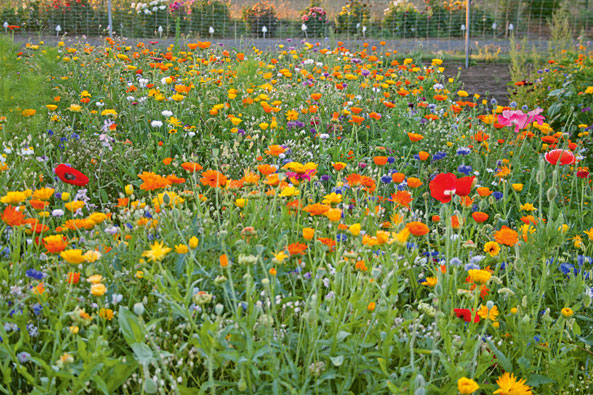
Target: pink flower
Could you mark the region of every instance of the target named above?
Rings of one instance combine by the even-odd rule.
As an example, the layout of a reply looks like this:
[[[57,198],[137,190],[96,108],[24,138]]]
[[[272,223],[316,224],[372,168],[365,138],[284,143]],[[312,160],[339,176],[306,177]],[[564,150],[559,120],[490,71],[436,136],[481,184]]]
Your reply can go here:
[[[539,108],[526,114],[519,110],[512,111],[510,110],[504,110],[502,114],[498,116],[498,124],[505,126],[510,126],[515,125],[515,132],[518,133],[522,129],[526,128],[530,123],[536,122],[540,125],[542,124],[545,118],[540,115],[543,109]]]
[[[572,164],[576,161],[575,156],[571,151],[560,149],[555,149],[545,154],[545,160],[549,163],[553,165],[568,165]]]

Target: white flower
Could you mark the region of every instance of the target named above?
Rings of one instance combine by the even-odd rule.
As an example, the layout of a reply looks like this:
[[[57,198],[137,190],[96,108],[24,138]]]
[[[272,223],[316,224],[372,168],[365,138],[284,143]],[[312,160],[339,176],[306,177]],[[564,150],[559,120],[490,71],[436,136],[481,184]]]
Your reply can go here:
[[[165,110],[160,113],[165,117],[171,117],[173,114],[174,113],[168,110]]]
[[[8,22],[5,21],[3,24],[4,29],[7,29],[9,25]]]
[[[266,33],[268,30],[266,26],[263,26],[261,30],[263,33]]]
[[[56,217],[60,217],[64,215],[64,211],[60,209],[56,209],[52,211],[52,216]]]
[[[307,25],[303,23],[301,27],[301,29],[303,32],[307,30]]]
[[[103,107],[105,105],[102,101],[98,101],[97,103],[96,101],[96,106],[99,107]]]
[[[57,25],[55,29],[55,31],[59,33],[62,29],[60,25]]]
[[[159,128],[163,126],[163,122],[156,120],[155,120],[151,122],[151,126],[154,128]]]
[[[214,29],[211,25],[209,28],[209,34],[214,34]]]

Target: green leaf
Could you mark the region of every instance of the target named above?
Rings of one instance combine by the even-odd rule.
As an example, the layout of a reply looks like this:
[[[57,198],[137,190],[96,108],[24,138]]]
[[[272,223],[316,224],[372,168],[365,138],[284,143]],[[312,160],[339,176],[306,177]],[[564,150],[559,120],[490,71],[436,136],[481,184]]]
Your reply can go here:
[[[523,356],[516,361],[522,370],[526,371],[528,370],[530,366],[530,362],[528,359]]]
[[[344,356],[342,355],[335,357],[330,357],[330,361],[331,360],[333,365],[337,367],[341,366],[342,365],[344,360]]]
[[[538,387],[538,386],[547,384],[555,382],[556,381],[544,375],[532,374],[527,381],[526,384],[533,387]]]
[[[386,366],[386,360],[383,358],[377,358],[377,360],[381,369],[384,374],[388,375],[387,369]]]
[[[575,321],[572,326],[573,333],[578,336],[580,336],[582,333],[581,329],[577,322]]]
[[[135,343],[140,343],[144,341],[145,337],[145,331],[143,325],[139,321],[137,316],[132,312],[124,306],[120,306],[118,313],[118,319],[119,325],[125,340],[130,346]]]
[[[155,360],[153,354],[152,350],[146,344],[142,343],[135,343],[130,345],[134,352],[134,357],[141,365],[146,366],[153,362]]]
[[[492,341],[488,339],[487,341],[490,347],[496,356],[498,363],[502,366],[505,371],[509,372],[513,372],[513,368],[511,363],[509,359],[494,345]]]
[[[336,336],[336,339],[341,342],[342,341],[351,334],[351,333],[344,331],[339,331]]]
[[[95,375],[92,379],[95,383],[96,384],[98,389],[104,394],[109,395],[110,393],[107,386],[105,382],[99,375]]]
[[[153,379],[151,378],[146,378],[144,382],[143,388],[144,392],[148,393],[149,394],[156,393],[157,391],[157,386]]]
[[[115,393],[118,388],[124,384],[124,383],[138,367],[137,362],[131,359],[125,363],[121,362],[119,363],[109,370],[106,376],[107,380],[108,393]]]

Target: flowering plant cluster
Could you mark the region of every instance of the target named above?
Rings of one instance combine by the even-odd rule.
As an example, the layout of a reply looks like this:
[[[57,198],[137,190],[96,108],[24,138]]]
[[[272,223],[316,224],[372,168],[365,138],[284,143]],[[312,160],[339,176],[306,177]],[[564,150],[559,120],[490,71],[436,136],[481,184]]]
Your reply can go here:
[[[328,25],[329,21],[327,13],[325,9],[320,6],[317,2],[313,1],[307,9],[303,13],[301,17],[302,25],[302,30],[304,30],[308,37],[320,37],[328,35]]]
[[[5,392],[193,393],[206,388],[214,392],[433,393],[490,394],[591,393],[593,218],[590,214],[593,186],[586,162],[592,124],[580,125],[576,136],[552,125],[545,109],[515,103],[505,106],[463,89],[455,78],[446,78],[439,57],[425,63],[398,54],[384,43],[329,47],[315,42],[279,43],[274,51],[238,51],[210,41],[189,41],[177,50],[153,42],[132,44],[107,39],[103,46],[4,45],[0,76],[11,97],[0,96],[0,317],[0,371]],[[19,96],[17,86],[34,80],[27,95]]]

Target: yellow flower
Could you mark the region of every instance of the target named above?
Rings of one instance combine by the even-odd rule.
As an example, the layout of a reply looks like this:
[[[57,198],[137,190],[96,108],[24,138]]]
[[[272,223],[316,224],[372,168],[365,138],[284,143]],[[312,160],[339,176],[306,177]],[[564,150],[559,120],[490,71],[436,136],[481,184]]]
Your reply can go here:
[[[567,224],[563,224],[557,229],[562,233],[564,233],[568,231],[569,230],[569,226]]]
[[[477,284],[486,284],[490,279],[492,275],[489,271],[477,269],[472,269],[468,271],[468,273],[472,281]]]
[[[45,201],[49,200],[55,191],[53,188],[41,188],[34,191],[32,197],[35,199]]]
[[[342,210],[337,208],[331,208],[333,209],[329,209],[325,214],[325,215],[330,221],[335,222],[339,221],[341,218],[342,214]]]
[[[103,213],[95,212],[88,217],[88,220],[92,221],[95,224],[99,224],[106,220],[107,219],[107,215]]]
[[[63,201],[68,201],[70,198],[70,193],[66,192],[63,192],[61,195],[62,202]]]
[[[199,241],[197,237],[193,236],[189,239],[189,247],[192,249],[194,249],[198,247]]]
[[[331,192],[333,193],[324,196],[322,203],[325,204],[334,204],[341,203],[342,201],[342,195],[340,194],[336,194],[335,192]]]
[[[497,306],[493,306],[490,310],[487,306],[482,305],[478,310],[477,313],[482,319],[488,319],[492,321],[496,321],[496,319],[499,313]]]
[[[358,236],[359,235],[361,231],[361,227],[360,223],[358,223],[350,225],[348,229],[350,233],[354,236]]]
[[[286,197],[295,196],[299,194],[300,193],[298,189],[293,186],[288,186],[286,187],[285,187],[281,190],[280,195],[282,197]]]
[[[410,228],[404,227],[400,232],[394,233],[391,234],[392,237],[389,241],[390,244],[394,242],[398,245],[402,247],[405,246],[406,243],[411,233],[409,229]]]
[[[235,205],[240,208],[244,208],[245,207],[247,203],[247,199],[241,198],[235,200]]]
[[[114,313],[112,309],[102,308],[99,311],[99,317],[100,317],[109,321],[113,319],[114,315]]]
[[[488,254],[493,257],[499,254],[500,250],[500,247],[498,243],[491,241],[489,242],[487,242],[484,247],[484,252],[490,253]]]
[[[517,314],[518,310],[516,307],[513,307],[513,309],[512,307],[510,311],[512,315]]]
[[[585,92],[583,93],[588,94],[593,94],[593,86],[588,86],[585,90]]]
[[[566,307],[561,310],[562,317],[563,315],[565,318],[569,318],[573,316],[574,312],[571,308]]]
[[[517,380],[512,373],[505,372],[502,376],[500,376],[496,382],[499,388],[498,390],[494,391],[494,394],[509,395],[532,395],[531,388],[525,384],[526,379]]]
[[[314,236],[315,230],[316,229],[310,228],[305,228],[302,230],[303,238],[307,240],[312,240]]]
[[[437,285],[438,281],[437,277],[427,277],[423,283],[422,284],[430,287],[434,287]]]
[[[36,114],[36,110],[34,109],[26,109],[22,110],[22,116],[26,117],[30,117]]]
[[[273,254],[274,256],[273,261],[277,263],[282,263],[288,256],[284,251],[284,250],[281,251]]]
[[[593,227],[588,230],[583,231],[588,237],[590,241],[593,241]]]
[[[98,274],[96,274],[91,276],[85,280],[89,283],[93,284],[97,284],[101,282],[103,280],[103,276]]]
[[[526,211],[530,212],[538,210],[532,205],[534,204],[529,203],[525,203],[520,206],[520,208],[522,211]]]
[[[479,385],[473,380],[465,377],[463,377],[458,380],[457,384],[459,393],[462,394],[471,394],[478,390],[479,389]]]
[[[71,104],[69,107],[69,110],[72,112],[81,112],[82,108],[80,105],[75,104]]]
[[[20,192],[16,191],[18,192],[7,192],[5,196],[3,196],[0,200],[0,202],[7,204],[19,204],[23,202],[27,197],[25,193],[24,192]]]
[[[125,191],[126,195],[129,195],[133,194],[134,190],[133,186],[130,184],[129,184],[125,186]]]
[[[468,92],[467,92],[463,90],[460,90],[457,92],[458,96],[463,97],[463,98],[469,96]]]
[[[97,261],[102,256],[100,252],[95,250],[89,250],[83,255],[83,259],[88,263],[92,263]]]
[[[79,327],[77,326],[70,326],[69,329],[70,332],[75,335],[79,333]]]
[[[57,109],[57,105],[52,104],[48,104],[47,106],[46,104],[46,108],[50,111],[55,111]]]
[[[85,261],[85,259],[82,253],[82,250],[78,249],[69,249],[61,252],[60,255],[63,259],[69,263],[74,264],[79,264]]]
[[[522,184],[512,184],[512,187],[515,191],[520,192],[523,190],[524,185]]]
[[[91,294],[98,297],[103,296],[107,290],[106,286],[103,284],[99,283],[97,284],[92,284],[91,287]]]
[[[76,201],[69,202],[65,204],[66,209],[70,211],[71,212],[75,212],[81,209],[85,206],[85,203],[83,201],[75,200]]]
[[[139,279],[142,279],[144,276],[144,272],[142,271],[138,271],[135,273],[135,277]]]
[[[176,245],[175,248],[176,253],[181,254],[185,254],[189,252],[189,249],[187,245],[183,244],[178,244],[180,245]]]
[[[150,250],[147,250],[142,253],[142,256],[147,258],[153,262],[159,261],[163,259],[172,249],[166,246],[165,246],[163,242],[157,242],[152,245]]]

